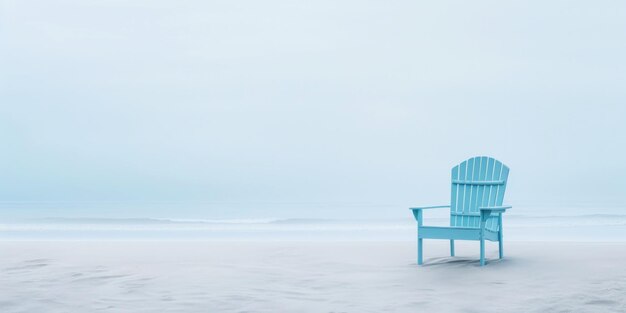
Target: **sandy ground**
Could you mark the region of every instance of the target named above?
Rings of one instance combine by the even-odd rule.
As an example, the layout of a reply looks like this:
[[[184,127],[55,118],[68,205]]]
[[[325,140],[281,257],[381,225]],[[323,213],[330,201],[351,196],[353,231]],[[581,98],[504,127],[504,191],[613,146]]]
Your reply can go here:
[[[496,261],[497,245],[488,244],[488,256],[492,261],[485,267],[478,267],[478,245],[474,242],[457,243],[457,258],[447,257],[448,248],[445,241],[427,241],[425,249],[426,266],[416,266],[414,243],[405,242],[142,242],[53,241],[49,242],[0,242],[0,312],[322,312],[626,312],[626,243],[608,243],[506,242],[506,259]]]

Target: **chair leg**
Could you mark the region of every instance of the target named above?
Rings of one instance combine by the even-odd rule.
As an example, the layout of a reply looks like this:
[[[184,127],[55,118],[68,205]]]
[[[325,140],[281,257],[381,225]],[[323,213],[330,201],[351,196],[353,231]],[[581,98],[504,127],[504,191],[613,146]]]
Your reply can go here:
[[[499,258],[502,259],[503,257],[503,248],[502,233],[500,230],[499,235],[499,242],[498,240],[499,246]]]
[[[480,240],[480,265],[483,266],[485,265],[485,259],[484,255],[485,245],[484,240],[482,237]]]
[[[455,251],[454,240],[450,240],[450,254],[453,258],[455,255]]]
[[[418,261],[417,259],[418,265],[422,265],[423,263],[423,255],[422,251],[423,239],[419,238],[418,239],[418,257],[417,255]]]

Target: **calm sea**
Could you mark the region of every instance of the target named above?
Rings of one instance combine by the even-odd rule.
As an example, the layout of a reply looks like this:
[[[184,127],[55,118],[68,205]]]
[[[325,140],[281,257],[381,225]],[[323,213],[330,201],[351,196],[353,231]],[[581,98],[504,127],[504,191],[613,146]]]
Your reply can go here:
[[[193,209],[183,206],[178,212],[175,208],[178,204],[158,205],[151,211],[149,204],[142,204],[142,210],[117,203],[96,204],[92,203],[27,203],[1,203],[0,240],[286,240],[305,241],[309,240],[352,241],[414,241],[416,232],[415,222],[410,211],[404,207],[386,206],[332,205],[308,204],[309,209],[303,210],[303,204],[279,204],[275,210],[271,204],[264,204],[264,208],[254,211],[228,204],[223,205],[212,203],[204,211],[201,204],[195,204]],[[614,206],[599,207],[587,206],[555,207],[522,206],[514,208],[504,216],[504,235],[507,240],[520,241],[626,241],[626,207]],[[449,222],[445,209],[437,212],[427,212],[425,219],[425,225],[446,226]],[[288,212],[300,212],[291,218]]]

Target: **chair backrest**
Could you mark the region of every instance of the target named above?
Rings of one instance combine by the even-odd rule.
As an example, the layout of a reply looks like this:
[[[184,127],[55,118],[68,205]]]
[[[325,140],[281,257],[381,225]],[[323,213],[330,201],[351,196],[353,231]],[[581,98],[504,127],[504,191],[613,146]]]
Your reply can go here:
[[[471,158],[452,168],[451,209],[450,226],[463,227],[480,227],[480,212],[479,207],[490,206],[498,206],[502,205],[509,172],[509,168],[499,161],[490,157],[480,156]],[[491,218],[487,221],[486,228],[490,230],[498,231],[500,226],[497,218]]]

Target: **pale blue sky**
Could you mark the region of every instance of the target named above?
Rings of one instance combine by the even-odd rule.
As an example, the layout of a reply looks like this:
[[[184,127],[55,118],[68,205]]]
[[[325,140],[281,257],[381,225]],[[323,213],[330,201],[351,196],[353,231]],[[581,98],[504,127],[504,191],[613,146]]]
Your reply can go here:
[[[449,169],[456,163],[473,155],[491,155],[511,166],[509,203],[626,204],[626,3],[619,1],[110,1],[0,1],[0,201],[194,201],[368,203],[399,205],[447,202],[449,195]]]

